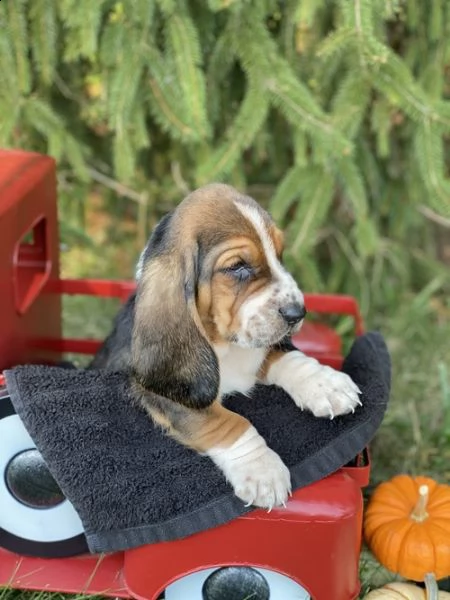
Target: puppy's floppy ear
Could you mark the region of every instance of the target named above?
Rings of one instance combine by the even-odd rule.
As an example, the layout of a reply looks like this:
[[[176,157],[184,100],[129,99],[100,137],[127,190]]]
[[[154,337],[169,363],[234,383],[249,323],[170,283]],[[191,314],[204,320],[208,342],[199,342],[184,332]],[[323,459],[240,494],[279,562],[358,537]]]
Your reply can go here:
[[[219,386],[219,369],[216,355],[208,341],[196,305],[199,254],[197,245],[194,240],[184,245],[170,234],[171,218],[165,218],[155,229],[143,256],[142,270],[138,284],[132,345],[132,371],[137,382],[148,390],[193,408],[206,407],[217,398]]]

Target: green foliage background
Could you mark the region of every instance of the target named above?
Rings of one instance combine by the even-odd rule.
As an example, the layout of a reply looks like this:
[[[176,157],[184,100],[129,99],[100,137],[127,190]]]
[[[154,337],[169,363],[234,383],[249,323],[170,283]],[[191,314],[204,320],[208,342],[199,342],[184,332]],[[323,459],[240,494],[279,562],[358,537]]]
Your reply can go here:
[[[107,185],[131,204],[141,240],[160,215],[178,202],[187,191],[212,180],[223,180],[247,190],[265,205],[287,232],[287,264],[306,290],[356,293],[366,313],[402,302],[405,294],[421,288],[423,303],[449,283],[449,269],[436,259],[436,229],[429,219],[450,223],[450,184],[448,173],[450,118],[450,1],[441,0],[161,0],[2,0],[0,4],[0,144],[47,152],[59,161],[63,235],[81,234],[88,193],[94,183]]]

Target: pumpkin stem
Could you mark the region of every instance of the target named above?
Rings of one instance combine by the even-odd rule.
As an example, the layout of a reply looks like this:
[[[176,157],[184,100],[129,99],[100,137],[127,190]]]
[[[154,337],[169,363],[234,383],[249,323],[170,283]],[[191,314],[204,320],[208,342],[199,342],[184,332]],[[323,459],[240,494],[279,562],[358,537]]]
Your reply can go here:
[[[417,522],[421,522],[427,519],[429,515],[426,511],[426,509],[429,497],[429,489],[427,485],[421,485],[418,490],[419,494],[419,497],[415,506],[413,510],[410,515],[410,518]]]
[[[435,578],[434,573],[427,573],[424,579],[426,591],[426,596],[427,600],[438,600],[439,595],[437,583]]]

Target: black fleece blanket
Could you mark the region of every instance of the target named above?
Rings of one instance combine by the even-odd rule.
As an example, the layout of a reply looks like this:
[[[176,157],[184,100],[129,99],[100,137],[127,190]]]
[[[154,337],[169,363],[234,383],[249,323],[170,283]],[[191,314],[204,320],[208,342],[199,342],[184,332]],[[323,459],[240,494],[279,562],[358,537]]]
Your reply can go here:
[[[105,552],[131,548],[144,544],[180,538],[226,522],[250,510],[237,498],[219,471],[210,460],[172,441],[153,425],[144,412],[130,403],[126,378],[122,374],[96,370],[82,370],[43,366],[25,366],[6,371],[6,380],[12,402],[57,482],[80,516],[91,552]],[[382,337],[375,332],[357,338],[342,368],[351,376],[362,391],[362,406],[352,414],[330,420],[316,418],[307,412],[302,412],[283,391],[275,387],[256,386],[250,398],[237,394],[226,401],[227,407],[247,417],[290,469],[293,489],[305,486],[330,474],[353,459],[370,441],[381,423],[388,401],[390,386],[390,358]]]

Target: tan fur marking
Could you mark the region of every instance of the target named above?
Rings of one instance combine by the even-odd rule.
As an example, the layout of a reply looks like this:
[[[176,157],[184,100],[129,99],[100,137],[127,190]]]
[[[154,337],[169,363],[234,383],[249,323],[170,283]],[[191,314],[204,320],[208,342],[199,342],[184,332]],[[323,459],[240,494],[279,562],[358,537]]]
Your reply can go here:
[[[271,366],[283,357],[286,353],[280,350],[270,350],[267,355],[259,371],[257,376],[260,381],[265,382],[267,374]]]
[[[197,298],[197,308],[200,319],[202,323],[208,340],[212,343],[217,335],[217,331],[214,322],[212,307],[212,291],[211,282],[208,281],[200,284],[198,287]]]
[[[280,259],[283,253],[284,247],[284,233],[274,225],[270,229],[269,233],[273,241],[277,257]]]
[[[150,405],[146,405],[145,407],[147,411],[150,415],[152,419],[155,423],[163,428],[168,435],[175,436],[175,432],[170,421],[168,417],[158,410]]]
[[[232,445],[251,425],[245,418],[225,408],[217,400],[208,408],[200,410],[194,410],[167,402],[164,411],[148,402],[144,403],[144,406],[156,424],[163,427],[166,433],[181,443],[200,452],[205,452],[214,447],[226,448]]]
[[[212,406],[202,412],[201,421],[194,430],[189,445],[193,448],[199,451],[204,452],[212,448],[226,448],[232,445],[239,438],[244,434],[251,425],[245,418],[225,408],[218,402],[214,402]]]
[[[269,270],[264,252],[259,241],[242,236],[235,236],[223,244],[214,265],[212,278],[207,289],[209,283],[202,283],[199,287],[197,303],[200,316],[210,341],[216,343],[227,341],[240,326],[237,315],[242,304],[248,297],[262,289],[269,281]],[[245,262],[255,268],[255,278],[239,285],[228,275],[220,271],[240,262]]]
[[[188,195],[178,207],[175,212],[172,225],[175,229],[176,238],[182,246],[187,236],[194,240],[198,232],[203,231],[219,232],[226,238],[235,237],[236,231],[240,231],[242,235],[250,237],[257,241],[255,234],[250,224],[245,223],[241,215],[234,204],[235,199],[243,197],[236,190],[229,186],[221,184],[211,184],[195,191]]]

